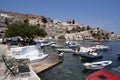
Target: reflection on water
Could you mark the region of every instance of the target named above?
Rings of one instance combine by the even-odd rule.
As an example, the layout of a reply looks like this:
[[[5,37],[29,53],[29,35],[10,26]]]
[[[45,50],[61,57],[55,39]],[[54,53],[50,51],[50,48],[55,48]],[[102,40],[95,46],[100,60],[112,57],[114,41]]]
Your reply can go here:
[[[60,64],[47,71],[38,75],[43,78],[41,79],[44,80],[85,80],[85,76],[95,71],[93,70],[85,70],[83,66],[82,67],[82,63],[87,62],[97,61],[106,60],[112,60],[113,62],[112,64],[104,68],[107,70],[113,73],[120,75],[120,59],[118,59],[116,55],[119,51],[120,53],[120,41],[116,41],[112,42],[114,41],[110,42],[111,41],[103,43],[106,45],[111,45],[112,49],[112,51],[108,51],[102,52],[103,54],[103,58],[95,59],[90,61],[80,57],[81,56],[73,56],[72,53],[65,53],[64,58],[64,59],[63,63]],[[80,41],[82,42],[78,42],[83,45],[88,46],[87,41],[83,42],[85,41]],[[62,44],[62,42],[59,43]],[[91,43],[90,41],[89,43]]]

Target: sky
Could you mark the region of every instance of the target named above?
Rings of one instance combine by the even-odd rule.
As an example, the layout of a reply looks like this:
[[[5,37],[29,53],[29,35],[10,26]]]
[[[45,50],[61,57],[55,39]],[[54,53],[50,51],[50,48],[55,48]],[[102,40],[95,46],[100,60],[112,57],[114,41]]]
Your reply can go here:
[[[120,33],[120,0],[0,0],[0,10],[2,10],[14,12],[24,13],[29,14],[33,14],[48,17],[52,19],[61,19],[62,21],[66,21],[67,17],[68,18],[71,20],[75,19],[79,24],[86,24],[91,26],[92,27],[99,27],[107,31],[111,32]]]

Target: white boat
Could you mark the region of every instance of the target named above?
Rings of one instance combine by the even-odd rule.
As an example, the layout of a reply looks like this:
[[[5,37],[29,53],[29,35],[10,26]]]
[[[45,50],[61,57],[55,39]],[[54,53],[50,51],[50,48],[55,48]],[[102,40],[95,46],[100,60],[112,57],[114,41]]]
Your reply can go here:
[[[106,66],[110,65],[112,62],[113,61],[99,61],[101,62],[97,62],[87,63],[83,63],[83,65],[84,65],[86,69],[101,69],[105,67]]]
[[[109,49],[109,46],[101,45],[97,45],[95,46],[96,50],[104,51]]]
[[[75,50],[71,49],[67,49],[63,48],[59,48],[57,49],[56,50],[56,51],[65,52],[73,52]]]
[[[78,46],[78,43],[75,41],[66,41],[65,44],[69,46],[67,47],[74,48]]]
[[[63,47],[63,45],[53,44],[49,45],[54,48],[59,48]]]
[[[40,39],[42,40],[37,40],[34,42],[42,44],[40,45],[43,46],[48,46],[52,44],[56,44],[56,42],[55,41],[51,41],[46,39]]]
[[[89,47],[79,47],[72,53],[76,54],[80,54],[92,52],[95,52],[94,49],[93,49]]]
[[[49,43],[50,45],[55,44],[57,43],[54,41],[49,41]]]
[[[74,48],[78,46],[78,43],[74,41],[70,41],[72,42],[69,42],[68,46],[71,48]]]
[[[45,54],[39,45],[30,45],[32,46],[29,46],[19,47],[9,49],[11,50],[11,55],[10,56],[14,57],[16,59],[24,59],[28,58],[29,59],[31,63],[40,61],[41,60],[42,60],[48,56],[48,54]]]
[[[70,41],[66,41],[65,44],[68,45],[69,45]]]

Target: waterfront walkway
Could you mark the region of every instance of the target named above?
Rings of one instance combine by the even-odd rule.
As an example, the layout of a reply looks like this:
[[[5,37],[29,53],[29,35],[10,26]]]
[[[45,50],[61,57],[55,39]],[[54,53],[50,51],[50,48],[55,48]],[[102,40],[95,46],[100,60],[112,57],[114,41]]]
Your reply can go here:
[[[30,66],[30,70],[29,74],[27,73],[28,74],[25,73],[21,75],[22,74],[15,75],[17,76],[12,75],[10,71],[8,70],[3,62],[0,62],[0,80],[41,80],[32,69]]]
[[[49,47],[45,50],[48,55],[49,53],[49,55],[45,60],[38,62],[30,64],[30,70],[29,75],[22,75],[24,76],[18,75],[14,76],[10,74],[10,73],[9,69],[8,71],[2,59],[2,55],[5,54],[3,55],[8,56],[10,54],[10,50],[8,50],[8,46],[6,45],[1,45],[0,43],[0,52],[1,50],[0,57],[0,73],[1,71],[0,76],[0,80],[11,80],[9,79],[16,80],[22,80],[26,78],[29,78],[29,80],[40,80],[40,78],[35,74],[43,71],[44,71],[51,68],[56,65],[62,62],[64,60],[60,59],[59,58],[58,54],[54,53],[56,52],[51,52],[49,49]]]
[[[41,80],[37,75],[32,69],[31,65],[29,66],[30,70],[31,71],[27,74],[25,73],[21,75],[22,74],[16,74],[15,76],[11,74],[10,70],[7,68],[2,58],[3,53],[5,56],[6,54],[6,58],[9,54],[11,52],[8,50],[8,46],[6,45],[4,45],[0,44],[0,80]],[[8,59],[9,59],[9,58],[8,57]]]

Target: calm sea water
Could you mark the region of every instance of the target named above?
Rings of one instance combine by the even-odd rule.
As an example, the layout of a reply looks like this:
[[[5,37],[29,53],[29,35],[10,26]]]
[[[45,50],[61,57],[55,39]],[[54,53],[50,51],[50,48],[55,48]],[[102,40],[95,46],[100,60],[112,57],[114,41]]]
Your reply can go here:
[[[39,74],[40,78],[42,78],[42,80],[85,80],[86,75],[90,74],[91,73],[95,71],[92,70],[85,70],[83,66],[82,67],[82,63],[87,62],[85,61],[90,62],[91,62],[92,61],[83,60],[84,59],[79,56],[73,56],[72,53],[65,53],[64,55],[64,59],[63,63],[60,64],[56,66],[51,69],[47,70],[48,71]],[[120,59],[118,59],[116,54],[119,52],[120,52],[120,41],[105,41],[103,44],[111,46],[112,50],[101,52],[102,54],[103,52],[103,58],[96,59],[92,60],[93,61],[111,60],[114,62],[110,65],[104,68],[104,69],[109,71],[118,75],[120,75]],[[95,42],[85,41],[79,41],[80,44],[85,46],[89,46],[93,43]],[[63,44],[64,44],[64,41],[62,41],[58,43]],[[52,48],[51,51],[53,51]]]

